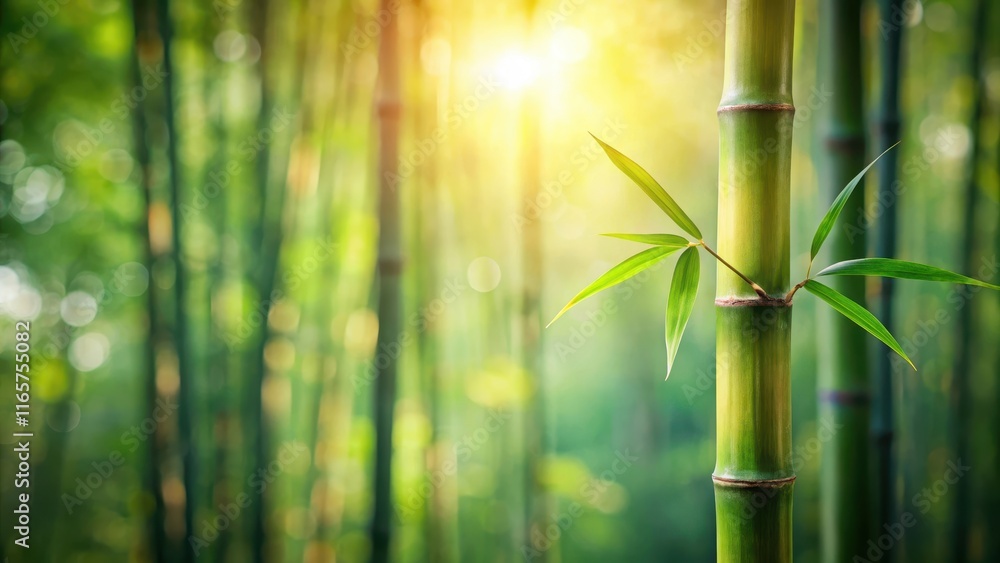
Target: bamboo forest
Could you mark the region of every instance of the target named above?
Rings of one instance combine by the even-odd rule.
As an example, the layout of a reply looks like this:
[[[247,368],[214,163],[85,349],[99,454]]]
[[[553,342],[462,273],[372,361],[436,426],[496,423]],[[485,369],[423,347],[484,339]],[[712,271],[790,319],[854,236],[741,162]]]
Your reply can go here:
[[[1000,552],[1000,3],[986,0],[284,0],[2,0],[0,24],[0,556],[4,563],[607,563],[999,563]]]

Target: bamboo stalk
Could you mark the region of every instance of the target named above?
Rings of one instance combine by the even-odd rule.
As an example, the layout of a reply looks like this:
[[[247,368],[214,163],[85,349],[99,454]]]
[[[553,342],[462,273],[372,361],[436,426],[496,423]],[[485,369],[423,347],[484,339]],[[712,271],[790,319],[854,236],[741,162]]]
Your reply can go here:
[[[440,181],[436,159],[430,156],[414,176],[413,195],[413,221],[418,243],[420,270],[417,274],[416,285],[420,303],[429,303],[435,298],[441,284],[439,249],[442,245],[439,224],[442,219]],[[445,463],[442,439],[440,396],[442,371],[440,363],[441,352],[439,323],[432,319],[418,335],[419,356],[424,407],[429,420],[430,432],[425,459],[427,477],[432,478]],[[417,108],[413,111],[414,127],[419,139],[430,138],[437,126],[440,116],[437,108],[439,103],[438,77],[429,75],[421,66],[421,44],[432,35],[432,7],[427,0],[414,0],[417,32],[413,34],[412,64]],[[453,560],[448,540],[443,485],[433,486],[423,506],[425,520],[424,529],[427,561],[446,562]]]
[[[398,174],[398,159],[400,100],[397,15],[391,11],[392,0],[380,0],[381,13],[391,14],[381,31],[378,56],[379,72],[379,97],[377,108],[379,135],[378,175],[379,199],[378,285],[379,289],[378,311],[379,325],[376,352],[384,355],[384,361],[376,362],[375,401],[374,409],[376,440],[374,489],[374,511],[371,529],[372,563],[387,563],[389,559],[392,511],[391,480],[393,415],[396,393],[397,356],[386,352],[394,346],[401,327],[401,273],[402,265],[399,216],[399,187],[392,179]]]
[[[820,474],[821,534],[820,539],[822,560],[829,563],[841,563],[863,553],[871,533],[871,489],[869,479],[870,449],[864,445],[869,443],[870,375],[866,351],[869,339],[865,332],[848,319],[825,309],[824,326],[828,332],[820,349],[820,367],[818,377],[818,410],[819,420],[835,429],[822,446]],[[832,91],[831,100],[822,110],[819,129],[822,141],[819,163],[820,193],[831,202],[864,166],[865,150],[861,56],[861,0],[822,0],[820,6],[818,81],[822,88]],[[862,232],[844,229],[864,210],[865,194],[863,183],[853,193],[829,240],[830,261],[838,261],[865,257],[867,236]],[[838,277],[829,281],[833,288],[858,303],[865,303],[865,279],[861,277]]]
[[[259,327],[254,344],[250,349],[249,364],[250,376],[245,386],[246,402],[246,422],[244,429],[251,447],[252,471],[266,464],[265,428],[262,398],[261,394],[266,372],[263,360],[263,353],[267,338],[267,314],[263,311],[264,325]],[[253,245],[265,254],[264,262],[256,266],[259,270],[251,273],[258,291],[258,298],[269,303],[274,271],[267,272],[270,260],[265,243],[268,236],[266,232],[268,199],[270,145],[265,143],[257,156],[255,163],[255,174],[260,211],[253,227]],[[259,42],[261,52],[258,64],[260,80],[260,105],[257,122],[257,132],[266,127],[273,101],[269,85],[269,64],[272,58],[266,24],[268,17],[269,0],[255,0],[251,15],[254,34]],[[250,521],[251,551],[254,563],[263,563],[267,532],[266,521],[266,496],[262,493],[254,501],[249,509]]]
[[[218,194],[208,205],[211,223],[217,242],[217,256],[207,271],[208,278],[205,288],[204,308],[209,330],[207,344],[206,373],[212,374],[212,383],[209,391],[212,426],[212,435],[216,444],[214,453],[211,497],[215,506],[228,504],[231,500],[229,488],[228,459],[232,416],[229,399],[231,375],[228,351],[222,338],[223,328],[219,326],[213,313],[213,306],[227,276],[226,266],[227,262],[225,240],[228,229],[226,189],[220,189]],[[211,78],[203,83],[205,103],[211,113],[211,132],[216,149],[208,164],[204,179],[205,185],[213,181],[209,173],[223,170],[227,163],[225,116],[224,105],[220,99],[227,80],[224,67],[213,60]],[[233,527],[220,533],[217,539],[211,547],[218,558],[224,561],[227,557],[232,537],[236,534],[237,528]]]
[[[246,389],[249,434],[252,438],[253,469],[265,467],[268,463],[267,419],[263,410],[262,395],[267,371],[264,359],[264,353],[270,334],[267,319],[271,309],[283,240],[286,191],[285,185],[271,180],[276,177],[284,181],[288,158],[278,155],[272,163],[273,142],[262,145],[256,161],[257,194],[259,198],[259,213],[256,219],[254,237],[261,259],[256,265],[254,280],[260,302],[260,312],[264,320],[256,333],[250,359],[251,376]],[[299,13],[296,9],[286,10],[277,15],[273,12],[270,0],[257,0],[254,5],[253,18],[254,33],[261,45],[259,67],[261,99],[257,119],[257,132],[270,128],[275,97],[272,74],[275,51],[269,37],[269,25],[280,28],[274,19],[286,16],[292,18]],[[251,547],[254,563],[261,563],[270,560],[267,522],[269,507],[265,491],[251,505]],[[302,57],[297,57],[291,64],[299,64]]]
[[[976,0],[972,23],[973,36],[970,54],[970,73],[976,84],[972,97],[972,107],[969,124],[971,147],[966,178],[962,219],[962,246],[959,250],[962,261],[962,271],[971,272],[975,266],[975,244],[976,212],[978,184],[977,167],[983,152],[981,138],[986,81],[983,71],[985,58],[986,26],[988,13],[986,0]],[[970,373],[972,369],[973,307],[967,305],[959,310],[951,401],[953,421],[954,458],[971,464],[969,444],[971,400]],[[958,480],[952,502],[951,555],[950,560],[954,563],[965,563],[969,558],[970,492],[970,478]]]
[[[186,304],[187,294],[187,274],[183,256],[183,221],[180,213],[181,189],[180,169],[174,97],[175,91],[172,49],[172,23],[170,13],[170,0],[157,0],[157,16],[162,49],[163,68],[165,72],[164,85],[164,115],[168,130],[167,153],[169,172],[169,189],[171,205],[172,239],[174,266],[174,340],[179,378],[178,408],[179,447],[181,453],[185,494],[184,518],[185,524],[185,538],[190,538],[194,533],[194,519],[197,494],[196,486],[197,478],[196,455],[192,441],[192,430],[195,421],[193,399],[192,361],[187,340],[189,329]],[[183,561],[192,562],[195,556],[190,542],[184,541]]]
[[[145,486],[149,491],[155,503],[148,523],[152,561],[162,563],[171,557],[165,531],[165,509],[160,475],[161,465],[159,446],[161,432],[157,427],[148,443],[148,467],[145,476]],[[148,125],[143,104],[138,104],[133,113],[135,133],[135,150],[136,160],[141,172],[141,181],[146,211],[138,226],[144,254],[144,261],[150,273],[154,271],[154,263],[159,257],[153,254],[149,229],[149,211],[153,203],[153,180],[149,146],[146,140]],[[150,283],[147,289],[147,312],[148,332],[146,352],[146,404],[151,413],[155,410],[158,399],[156,357],[157,346],[162,336],[154,289],[155,285]],[[132,11],[134,29],[133,80],[137,85],[141,83],[141,65],[143,53],[153,31],[149,29],[152,17],[148,0],[132,0]]]
[[[893,452],[893,389],[894,385],[893,352],[886,346],[877,344],[879,351],[876,355],[876,384],[872,418],[872,437],[875,448],[876,487],[875,492],[877,524],[896,522],[896,503],[893,479],[895,464]],[[893,18],[902,11],[903,0],[879,0],[880,34],[879,52],[882,80],[876,129],[878,152],[882,153],[900,139],[901,123],[899,110],[900,68],[900,56],[903,26],[893,24]],[[877,166],[878,182],[878,201],[884,202],[876,233],[875,256],[892,258],[896,256],[897,215],[898,151],[890,151],[881,158]],[[888,330],[893,331],[893,310],[894,278],[880,278],[880,286],[877,316]],[[885,554],[890,562],[895,556],[895,549]]]
[[[795,475],[791,466],[790,342],[791,307],[779,299],[764,299],[732,270],[719,267],[717,277],[717,462],[713,477],[716,495],[718,562],[723,563],[780,563],[792,560],[791,500]],[[793,113],[791,82],[795,0],[729,0],[723,93],[719,109],[720,139],[718,249],[736,269],[757,282],[769,296],[782,296],[789,290],[790,186],[791,137]],[[756,327],[748,336],[747,327]]]

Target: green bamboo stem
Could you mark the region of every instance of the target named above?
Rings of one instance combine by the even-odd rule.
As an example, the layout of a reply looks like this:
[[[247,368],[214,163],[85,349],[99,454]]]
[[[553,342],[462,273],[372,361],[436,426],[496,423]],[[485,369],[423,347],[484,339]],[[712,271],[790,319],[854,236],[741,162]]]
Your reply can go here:
[[[255,264],[254,279],[260,305],[261,315],[265,320],[256,332],[249,363],[251,374],[246,390],[248,434],[252,449],[253,471],[268,465],[268,426],[262,403],[263,387],[266,375],[264,353],[270,334],[266,320],[273,304],[271,297],[275,289],[284,233],[285,193],[284,181],[288,159],[284,156],[272,157],[274,141],[263,145],[256,158],[256,175],[259,212],[255,222],[254,243],[260,254],[260,261]],[[300,12],[284,10],[279,16],[274,13],[270,0],[256,0],[253,7],[253,19],[254,33],[261,46],[259,65],[261,99],[257,122],[257,132],[270,128],[275,97],[275,80],[271,74],[278,66],[273,65],[276,50],[270,39],[269,30],[280,25],[275,25],[275,18],[285,17],[292,18]],[[267,524],[270,505],[265,491],[248,507],[251,514],[251,550],[254,563],[263,563],[270,560],[269,530]],[[296,57],[291,64],[299,64],[302,58]]]
[[[389,18],[381,32],[378,56],[380,93],[377,107],[379,135],[378,175],[379,199],[378,285],[379,289],[378,310],[379,325],[376,354],[383,354],[376,363],[375,398],[374,412],[376,438],[374,492],[374,511],[371,529],[372,563],[385,563],[389,562],[392,509],[391,480],[393,417],[396,394],[397,356],[386,351],[399,344],[395,343],[401,327],[401,275],[402,264],[399,214],[399,186],[391,180],[398,172],[400,97],[398,50],[398,18],[394,16]],[[391,0],[380,0],[381,13],[390,13]]]
[[[896,503],[893,479],[895,468],[893,449],[894,431],[893,398],[894,354],[887,346],[876,344],[879,350],[876,356],[876,383],[872,417],[872,439],[874,443],[876,476],[875,493],[877,524],[896,522]],[[893,20],[902,10],[903,0],[879,0],[880,30],[879,54],[882,80],[876,125],[877,153],[883,153],[894,143],[900,140],[901,122],[899,106],[900,74],[900,57],[903,26],[894,25]],[[875,256],[892,258],[896,256],[898,177],[898,150],[884,154],[877,165],[878,183],[878,201],[883,202],[877,228]],[[894,278],[881,278],[877,314],[878,318],[889,330],[893,331],[893,308]],[[885,553],[888,562],[895,558],[895,549]]]
[[[73,415],[74,398],[78,396],[77,383],[80,379],[80,374],[66,361],[67,391],[55,404],[47,406],[43,414],[48,426],[43,430],[45,454],[38,466],[38,505],[45,508],[51,514],[57,514],[64,508],[60,498],[70,434],[67,430],[70,426]],[[66,521],[56,517],[40,521],[31,543],[37,561],[59,561],[61,556],[65,557],[60,542],[55,540],[59,534],[59,525]],[[68,339],[72,329],[64,325],[60,327],[64,332],[63,337]]]
[[[713,477],[716,495],[718,562],[723,563],[782,563],[792,561],[791,499],[795,475],[791,463],[790,352],[791,307],[779,298],[765,298],[731,269],[717,269],[717,462]],[[789,290],[790,186],[791,137],[793,113],[791,80],[795,0],[728,0],[723,96],[719,107],[720,139],[718,253],[729,258],[733,268],[757,283],[767,296],[782,296]]]
[[[1000,529],[1000,490],[996,487],[990,487],[989,497],[991,504],[986,515],[986,529],[991,530]],[[987,540],[985,550],[985,561],[1000,561],[1000,534],[992,533]],[[1000,405],[1000,374],[992,373],[994,398],[993,405]],[[997,215],[997,221],[994,225],[994,253],[1000,256],[1000,215]],[[996,147],[993,165],[996,170],[1000,170],[1000,130],[998,130],[994,145]],[[992,415],[988,420],[992,423],[988,428],[1000,428],[1000,408],[992,408]],[[993,365],[1000,365],[1000,350],[993,346]],[[1000,445],[993,439],[993,459],[1000,459]],[[993,483],[1000,475],[1000,465],[994,465],[992,471]],[[1000,42],[994,42],[994,56],[1000,55]],[[994,293],[994,298],[1000,306],[1000,294]],[[993,19],[999,19],[995,14]]]
[[[819,420],[837,429],[822,445],[820,476],[821,556],[825,563],[841,563],[864,553],[873,529],[870,523],[872,510],[869,475],[870,450],[862,445],[869,443],[870,378],[867,351],[869,339],[865,332],[843,316],[824,310],[824,328],[828,331],[820,350],[818,384]],[[820,193],[831,202],[865,165],[865,150],[861,55],[861,0],[821,0],[820,11],[818,83],[833,94],[821,112],[820,131],[822,143],[819,161]],[[862,184],[853,193],[828,242],[830,262],[866,257],[866,237],[862,231],[844,229],[849,224],[853,224],[864,208],[865,192]],[[858,303],[865,303],[865,279],[861,277],[837,277],[829,280],[833,288]]]
[[[977,0],[972,22],[973,36],[970,51],[970,73],[976,84],[972,97],[972,107],[969,126],[972,145],[967,169],[962,220],[963,229],[960,253],[962,261],[961,271],[974,271],[975,251],[976,212],[978,184],[977,167],[983,152],[981,140],[981,134],[986,83],[983,71],[985,58],[986,22],[988,15],[986,0]],[[955,458],[971,464],[969,444],[971,400],[970,373],[972,369],[973,307],[965,306],[960,309],[957,329],[951,402],[953,420],[953,438]],[[970,496],[970,478],[958,480],[952,501],[951,540],[951,562],[956,563],[965,563],[969,558]]]
[[[174,340],[179,378],[178,408],[179,446],[182,458],[185,499],[184,511],[185,539],[195,534],[194,526],[197,492],[196,486],[197,480],[196,455],[192,439],[192,430],[195,426],[192,359],[187,340],[189,332],[189,321],[187,315],[187,269],[183,257],[183,220],[180,212],[181,194],[181,180],[174,96],[175,92],[174,69],[172,54],[172,22],[170,12],[170,0],[158,0],[156,4],[164,71],[164,115],[168,130],[167,147],[171,209],[173,257],[174,261]],[[185,540],[183,544],[183,561],[190,563],[195,557],[191,544]]]
[[[151,560],[162,563],[171,557],[165,531],[165,508],[160,477],[161,463],[158,438],[160,433],[157,428],[148,443],[148,465],[145,476],[145,486],[153,498],[153,508],[148,522],[150,542]],[[135,136],[135,151],[147,213],[143,214],[138,227],[143,246],[144,260],[149,272],[154,272],[154,263],[159,258],[154,255],[149,232],[148,211],[153,203],[153,180],[149,146],[146,140],[148,125],[143,104],[138,104],[133,113]],[[148,331],[146,354],[146,375],[145,400],[150,413],[154,411],[159,396],[156,383],[156,349],[161,337],[162,328],[160,324],[153,284],[149,284],[146,294],[147,299]],[[132,0],[132,12],[134,28],[133,80],[136,85],[141,84],[141,54],[154,32],[150,29],[151,9],[147,0]]]
[[[229,356],[222,337],[223,329],[219,327],[212,309],[226,276],[226,249],[223,243],[228,230],[226,189],[221,189],[219,194],[208,205],[212,227],[217,241],[218,254],[208,270],[208,281],[205,285],[204,316],[208,323],[209,331],[207,346],[206,373],[212,374],[210,406],[213,423],[211,435],[217,441],[212,462],[214,466],[210,485],[213,505],[227,504],[231,501],[229,487],[228,461],[229,457],[228,436],[231,425],[230,374]],[[213,61],[211,79],[203,83],[205,103],[212,113],[210,120],[213,142],[216,148],[203,177],[204,186],[213,181],[209,173],[224,170],[227,160],[226,130],[224,124],[224,105],[221,99],[226,80],[224,67]],[[236,531],[235,527],[221,532],[211,548],[220,560],[226,559],[232,537]],[[210,29],[214,36],[215,29]]]
[[[324,413],[323,405],[335,402],[342,385],[336,375],[342,367],[343,352],[339,345],[339,339],[330,333],[320,338],[316,352],[319,359],[318,383],[310,404],[309,442],[315,459],[306,478],[307,489],[304,498],[311,503],[311,509],[317,524],[307,542],[327,542],[333,518],[330,514],[329,500],[331,496],[323,482],[325,467],[320,463],[319,447],[322,441],[327,449],[336,441],[329,437],[335,433],[329,420],[335,418]],[[318,57],[317,70],[331,68],[339,86],[329,103],[329,110],[324,115],[320,135],[322,139],[333,139],[343,134],[338,125],[346,121],[351,108],[346,102],[348,95],[345,85],[352,81],[340,47],[348,38],[351,10],[350,3],[342,3],[334,8],[324,3],[324,17],[321,26],[328,29],[332,26],[334,33],[325,33],[325,39],[319,46],[320,52],[326,55]],[[333,143],[322,143],[322,156],[320,160],[319,183],[322,194],[317,210],[319,216],[317,221],[324,236],[335,236],[340,217],[334,198],[340,148]],[[330,327],[336,312],[342,307],[339,288],[343,278],[339,260],[335,259],[325,261],[320,278],[325,281],[322,289],[323,295],[317,316],[319,327]],[[316,495],[317,488],[324,493]]]
[[[267,333],[267,322],[258,328],[248,361],[250,375],[244,389],[246,400],[244,430],[250,447],[251,470],[265,466],[265,426],[261,393],[265,375],[265,367],[263,363],[263,350],[266,345]],[[260,81],[260,107],[258,112],[257,131],[262,130],[266,126],[273,102],[268,80],[269,64],[272,58],[266,24],[268,17],[269,0],[257,0],[253,3],[251,14],[254,34],[260,44],[261,54],[258,62]],[[252,239],[255,249],[262,249],[267,238],[265,227],[267,223],[268,165],[270,154],[270,145],[266,144],[257,155],[255,163],[255,175],[260,212],[254,223],[254,235]],[[249,507],[251,553],[254,563],[263,563],[267,532],[266,521],[266,500],[261,493]],[[258,272],[251,272],[260,300],[270,301],[270,286],[273,282],[273,270],[269,276],[267,264],[258,264]],[[266,312],[262,312],[263,319],[267,318]]]

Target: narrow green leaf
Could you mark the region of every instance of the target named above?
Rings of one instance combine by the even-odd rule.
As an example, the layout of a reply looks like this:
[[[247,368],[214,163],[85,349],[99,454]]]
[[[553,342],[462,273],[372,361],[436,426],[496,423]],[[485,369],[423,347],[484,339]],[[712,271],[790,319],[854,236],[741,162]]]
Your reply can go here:
[[[703,238],[699,229],[687,215],[651,175],[640,166],[629,158],[592,134],[591,136],[597,141],[614,164],[640,187],[652,201],[653,200],[679,227],[699,240]]]
[[[839,194],[822,220],[814,236],[811,248],[811,259],[815,259],[822,245],[832,230],[838,218],[852,193],[868,170],[885,154],[890,150],[899,144],[899,141],[877,157],[852,180]]]
[[[692,312],[699,285],[700,269],[700,257],[698,248],[690,247],[679,258],[673,275],[665,315],[665,326],[667,357],[668,366],[667,377],[669,377],[686,325]]]
[[[992,284],[932,266],[900,260],[885,258],[865,258],[836,263],[820,271],[816,276],[831,275],[850,275],[875,276],[973,285],[996,290],[1000,290],[1000,286]]]
[[[612,268],[576,295],[546,326],[550,326],[567,311],[582,300],[598,292],[623,282],[650,267],[660,260],[678,251],[679,247],[657,246],[641,252],[625,260]]]
[[[677,235],[667,234],[632,234],[611,233],[601,235],[636,242],[660,246],[669,246],[681,248],[688,246],[689,241]]]
[[[892,349],[911,365],[915,371],[915,366],[895,339],[878,319],[863,307],[831,288],[813,280],[808,280],[804,286],[806,290],[820,298],[836,310],[880,340]]]

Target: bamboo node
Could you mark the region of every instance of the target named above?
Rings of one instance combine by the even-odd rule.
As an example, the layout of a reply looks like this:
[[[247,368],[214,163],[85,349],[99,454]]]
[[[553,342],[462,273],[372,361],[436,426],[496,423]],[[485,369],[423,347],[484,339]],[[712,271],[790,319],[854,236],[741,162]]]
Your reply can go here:
[[[729,297],[719,298],[715,299],[715,305],[721,307],[791,307],[791,302],[784,299],[767,296],[766,298],[762,297],[746,298]]]
[[[717,113],[738,112],[765,112],[769,111],[776,112],[786,112],[784,111],[794,112],[795,108],[793,104],[783,103],[747,103],[743,104],[722,105],[717,108]]]
[[[718,485],[736,488],[780,488],[792,485],[796,479],[795,474],[789,477],[778,479],[738,479],[718,476],[713,474],[712,478],[714,483]]]
[[[864,406],[870,404],[870,392],[863,390],[842,390],[827,389],[825,390],[820,390],[819,395],[820,400],[824,402],[839,405],[843,405]]]

